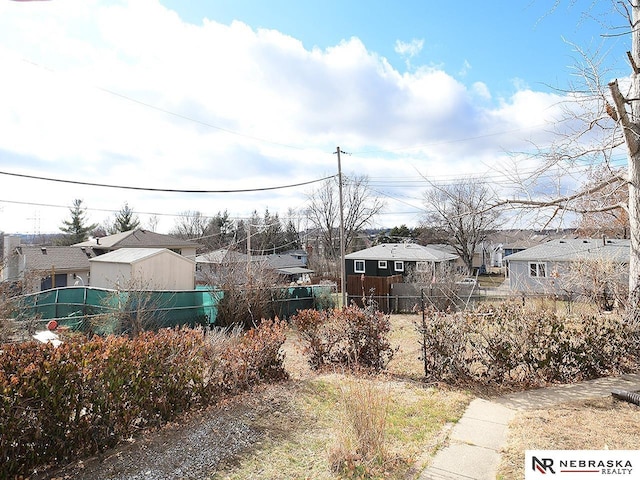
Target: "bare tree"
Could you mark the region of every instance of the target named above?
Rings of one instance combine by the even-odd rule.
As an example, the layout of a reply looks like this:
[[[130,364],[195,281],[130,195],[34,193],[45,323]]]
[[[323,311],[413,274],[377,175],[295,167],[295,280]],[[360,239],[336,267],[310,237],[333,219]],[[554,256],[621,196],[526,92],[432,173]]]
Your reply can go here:
[[[307,214],[311,225],[318,231],[321,237],[324,256],[334,260],[340,257],[339,238],[339,223],[340,219],[338,178],[330,178],[323,182],[319,188],[308,194]],[[374,195],[369,186],[368,177],[364,176],[357,176],[349,177],[343,176],[343,195],[345,246],[347,252],[353,248],[358,233],[374,219],[385,207],[384,201]]]
[[[181,213],[177,219],[174,227],[170,233],[176,237],[188,240],[196,240],[203,245],[205,250],[213,250],[226,247],[232,242],[236,233],[234,223],[230,218],[228,212],[219,212],[212,217],[205,216],[199,211],[186,211]]]
[[[473,254],[485,239],[488,232],[496,228],[499,224],[500,211],[491,206],[496,203],[496,198],[487,185],[476,179],[471,178],[457,183],[439,186],[434,186],[424,194],[424,202],[428,213],[426,217],[427,221],[443,230],[448,235],[450,244],[454,248],[465,264],[470,274],[473,269]]]
[[[534,198],[504,200],[501,204],[532,208],[551,208],[554,216],[569,211],[581,214],[597,212],[609,212],[624,208],[628,213],[631,245],[629,268],[629,295],[630,319],[640,323],[640,226],[640,4],[639,0],[611,0],[612,9],[624,22],[623,26],[615,25],[605,26],[604,37],[630,35],[631,50],[626,53],[630,68],[630,75],[620,80],[607,81],[607,73],[604,62],[605,56],[598,51],[591,53],[573,45],[582,60],[576,64],[576,76],[578,83],[570,86],[566,96],[565,117],[556,123],[562,130],[553,144],[540,150],[534,155],[541,165],[534,176],[538,176],[548,169],[555,167],[562,169],[587,161],[609,165],[613,154],[624,148],[627,156],[627,172],[610,171],[612,175],[573,193],[542,200]],[[579,199],[607,191],[622,182],[627,183],[629,192],[627,203],[617,197],[593,206],[581,204]],[[589,8],[595,8],[600,4],[592,2]],[[598,16],[602,26],[602,17]]]
[[[198,239],[199,240],[206,235],[210,219],[206,217],[199,211],[184,211],[177,217],[175,226],[170,233],[179,238],[190,240]]]
[[[605,187],[591,195],[587,195],[577,200],[577,204],[584,213],[580,215],[577,226],[577,232],[581,235],[595,237],[603,236],[618,238],[629,238],[629,217],[626,209],[621,207],[611,210],[600,210],[603,206],[614,205],[627,205],[629,191],[627,183],[623,180],[624,172],[621,168],[612,168],[607,165],[599,165],[590,171],[588,180],[583,189],[587,191],[611,177],[620,179],[612,183],[607,183]]]

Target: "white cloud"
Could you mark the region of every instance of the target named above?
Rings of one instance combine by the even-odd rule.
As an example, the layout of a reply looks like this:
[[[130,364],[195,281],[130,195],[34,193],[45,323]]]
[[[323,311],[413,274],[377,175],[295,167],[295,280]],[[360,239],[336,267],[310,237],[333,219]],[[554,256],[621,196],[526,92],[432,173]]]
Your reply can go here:
[[[394,51],[404,57],[411,58],[417,56],[422,50],[424,43],[424,39],[412,39],[411,42],[404,42],[400,40],[396,40]]]
[[[0,153],[9,159],[1,167],[8,171],[102,183],[189,189],[238,189],[297,183],[335,173],[335,145],[356,153],[343,161],[346,173],[369,174],[372,178],[417,177],[417,170],[434,175],[460,175],[496,161],[507,148],[521,149],[531,138],[530,130],[552,119],[556,97],[524,89],[494,104],[486,83],[465,84],[436,67],[419,67],[401,74],[356,38],[346,39],[328,49],[305,49],[301,41],[274,30],[254,30],[239,21],[227,26],[207,19],[200,25],[187,24],[155,0],[123,0],[107,3],[90,0],[70,0],[63,2],[6,2],[0,6],[0,63],[3,72],[11,72],[0,77]],[[42,203],[71,204],[73,198],[82,197],[89,208],[119,209],[126,200],[138,211],[173,213],[196,209],[211,214],[227,208],[232,215],[246,215],[255,209],[285,212],[288,207],[301,207],[306,189],[280,190],[250,195],[163,195],[42,183],[35,190],[31,181],[8,182],[0,199]],[[34,210],[40,210],[43,231],[56,231],[67,212],[32,206],[21,208],[6,205],[0,216],[0,231],[30,230]],[[422,39],[396,43],[396,51],[408,59],[415,58],[423,48]],[[390,203],[390,209],[407,210],[407,206]],[[168,217],[160,228],[169,229],[173,223]],[[100,221],[108,215],[98,213],[91,220]]]
[[[472,68],[471,64],[466,60],[463,63],[463,65],[458,74],[463,77],[467,75],[468,73]]]

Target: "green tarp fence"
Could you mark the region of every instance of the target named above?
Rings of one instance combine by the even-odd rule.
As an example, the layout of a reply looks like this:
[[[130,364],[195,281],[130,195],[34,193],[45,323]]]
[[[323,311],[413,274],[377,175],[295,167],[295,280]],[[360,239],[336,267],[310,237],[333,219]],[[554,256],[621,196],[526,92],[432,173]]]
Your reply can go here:
[[[59,325],[68,327],[73,330],[90,331],[100,334],[116,333],[127,317],[143,322],[147,328],[173,327],[187,325],[191,326],[200,325],[206,326],[215,323],[217,312],[217,304],[224,294],[219,291],[204,290],[182,291],[119,291],[80,286],[52,289],[20,297],[19,302],[19,318],[31,318],[38,317],[43,323],[55,319]]]
[[[38,318],[44,323],[54,319],[62,326],[79,331],[92,331],[99,334],[120,333],[124,318],[142,318],[146,323],[145,328],[155,328],[202,325],[204,326],[215,325],[218,311],[217,307],[224,295],[224,291],[201,287],[191,291],[120,291],[79,286],[58,288],[19,297],[18,319],[27,319]],[[323,309],[332,306],[332,290],[330,286],[315,285],[290,287],[274,289],[272,297],[274,310],[279,317],[284,319],[293,315],[299,310],[313,308]]]

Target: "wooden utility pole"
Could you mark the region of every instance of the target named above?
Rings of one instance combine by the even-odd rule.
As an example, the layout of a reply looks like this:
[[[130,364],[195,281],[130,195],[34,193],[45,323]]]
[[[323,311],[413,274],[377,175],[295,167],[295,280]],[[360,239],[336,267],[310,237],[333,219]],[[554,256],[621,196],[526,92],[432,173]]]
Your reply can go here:
[[[344,227],[343,196],[343,185],[341,163],[341,151],[339,145],[336,151],[338,162],[339,199],[340,221],[339,237],[340,239],[340,279],[341,285],[342,305],[343,309],[347,306],[346,301],[347,296],[346,292],[345,271],[345,250]]]

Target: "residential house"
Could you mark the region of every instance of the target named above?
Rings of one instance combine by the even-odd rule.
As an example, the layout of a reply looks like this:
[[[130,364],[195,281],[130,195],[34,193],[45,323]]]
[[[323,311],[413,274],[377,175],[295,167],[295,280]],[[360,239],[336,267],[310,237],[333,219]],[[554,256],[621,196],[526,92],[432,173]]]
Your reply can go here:
[[[307,283],[313,270],[306,268],[306,257],[297,254],[285,253],[281,254],[255,255],[249,256],[243,253],[226,249],[221,249],[196,256],[197,272],[197,284],[222,284],[230,281],[237,284],[247,283],[247,276],[251,269],[255,272],[264,270],[275,273],[283,283]]]
[[[30,293],[51,288],[77,285],[96,286],[91,277],[89,260],[123,248],[166,248],[195,262],[196,248],[201,247],[197,243],[141,229],[130,231],[93,239],[70,246],[28,246],[20,244],[20,237],[16,235],[5,235],[3,243],[2,280],[15,282],[27,279],[27,284],[23,289],[23,293]]]
[[[485,242],[488,258],[487,267],[494,267],[502,269],[506,266],[505,258],[510,255],[547,242],[551,240],[576,238],[575,229],[526,230],[518,229],[514,230],[499,230],[489,233]]]
[[[571,293],[575,293],[575,281],[570,274],[571,265],[577,261],[598,261],[613,262],[619,264],[628,265],[630,256],[630,241],[625,239],[590,239],[586,238],[578,239],[558,239],[528,248],[505,257],[510,288],[514,291],[525,293],[565,295]]]
[[[202,246],[190,240],[184,240],[168,235],[158,233],[143,229],[136,229],[129,231],[98,238],[93,239],[73,245],[76,247],[91,249],[95,256],[97,256],[123,248],[165,248],[192,260],[195,261],[196,250]]]
[[[80,285],[88,285],[89,279],[91,253],[75,247],[63,246],[49,246],[45,247],[18,245],[12,244],[10,237],[5,237],[5,260],[2,272],[2,281],[14,282],[25,281],[21,293],[30,293],[53,288]]]
[[[277,274],[283,281],[291,283],[309,283],[311,274],[315,272],[306,267],[306,257],[289,253],[283,254],[275,254],[265,255],[264,261],[266,261],[266,266]],[[256,260],[256,257],[251,258]]]
[[[406,276],[411,271],[422,272],[430,274],[434,274],[437,268],[446,265],[452,265],[459,256],[442,248],[408,243],[395,243],[393,244],[382,244],[352,253],[345,256],[345,275],[359,275],[383,277],[398,275]]]
[[[165,248],[121,248],[90,259],[91,286],[99,288],[112,289],[173,290],[193,290],[195,286],[195,261]]]

